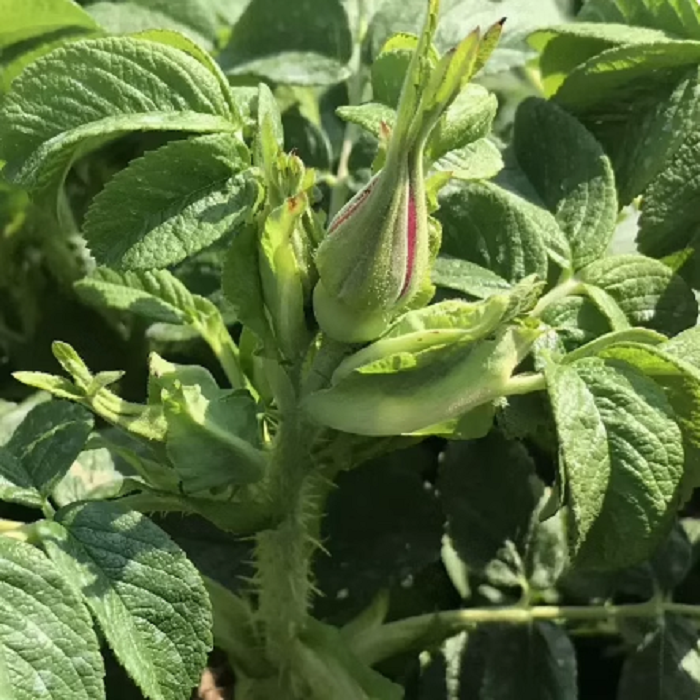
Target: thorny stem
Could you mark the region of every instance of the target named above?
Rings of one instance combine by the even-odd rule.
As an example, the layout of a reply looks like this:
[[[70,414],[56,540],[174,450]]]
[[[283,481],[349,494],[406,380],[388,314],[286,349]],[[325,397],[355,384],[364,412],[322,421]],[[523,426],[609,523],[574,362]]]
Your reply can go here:
[[[620,605],[566,606],[546,605],[529,607],[515,606],[511,607],[473,608],[435,613],[416,616],[368,629],[354,637],[351,642],[354,652],[369,664],[375,664],[407,648],[407,641],[424,639],[428,635],[445,639],[478,625],[491,624],[529,625],[535,622],[614,622],[618,620],[634,618],[656,618],[670,613],[700,619],[700,606],[676,603],[658,598],[653,598],[644,603]]]
[[[269,660],[278,667],[284,679],[291,669],[291,653],[295,642],[306,623],[313,589],[311,574],[311,559],[318,546],[320,523],[330,483],[314,466],[309,450],[314,429],[301,419],[296,397],[291,396],[280,403],[280,427],[275,439],[271,463],[270,490],[273,512],[278,524],[275,528],[261,531],[256,537],[256,582],[258,590],[258,614],[265,631],[266,649]]]

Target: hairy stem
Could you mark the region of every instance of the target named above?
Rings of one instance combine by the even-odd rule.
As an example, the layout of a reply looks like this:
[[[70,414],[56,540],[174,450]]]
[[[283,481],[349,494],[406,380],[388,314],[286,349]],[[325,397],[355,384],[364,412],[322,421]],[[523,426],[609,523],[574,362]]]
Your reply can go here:
[[[329,483],[313,469],[308,447],[311,442],[311,432],[308,426],[300,420],[297,406],[292,406],[283,411],[281,425],[275,440],[270,489],[272,494],[273,508],[278,524],[275,528],[260,532],[256,539],[256,582],[258,586],[258,614],[265,632],[266,649],[269,660],[278,667],[283,677],[290,671],[289,657],[294,642],[305,625],[313,589],[311,574],[311,559],[318,546],[319,527]]]

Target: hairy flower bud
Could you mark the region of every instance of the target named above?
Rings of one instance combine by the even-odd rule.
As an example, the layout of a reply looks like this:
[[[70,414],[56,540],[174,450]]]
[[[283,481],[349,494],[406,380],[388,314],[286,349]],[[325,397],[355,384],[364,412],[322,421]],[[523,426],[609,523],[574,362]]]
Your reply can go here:
[[[483,47],[479,30],[473,32],[438,61],[434,60],[432,41],[437,25],[438,0],[430,0],[423,32],[417,40],[404,80],[392,131],[382,122],[382,133],[387,143],[385,165],[364,188],[344,206],[332,220],[314,258],[320,279],[314,291],[314,310],[321,329],[335,340],[346,342],[367,342],[379,337],[394,318],[414,304],[427,303],[432,293],[430,270],[438,243],[431,239],[431,232],[440,230],[431,224],[424,180],[425,145],[438,122],[490,51],[498,31],[487,33]]]
[[[397,310],[406,305],[419,289],[428,270],[430,256],[427,205],[424,185],[421,150],[412,154],[393,154],[384,167],[360,192],[343,207],[331,223],[325,238],[317,250],[316,263],[321,279],[314,292],[314,307],[320,326],[334,338],[348,342],[357,342],[374,339],[385,328]]]

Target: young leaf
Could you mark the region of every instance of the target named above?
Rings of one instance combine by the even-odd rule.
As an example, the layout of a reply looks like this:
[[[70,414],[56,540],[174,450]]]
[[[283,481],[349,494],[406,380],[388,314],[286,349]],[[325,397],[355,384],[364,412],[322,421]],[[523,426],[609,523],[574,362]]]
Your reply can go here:
[[[93,502],[73,505],[58,511],[55,522],[46,524],[43,534],[47,553],[63,576],[83,598],[94,615],[115,655],[149,700],[185,700],[198,682],[212,643],[211,607],[202,581],[197,571],[177,545],[158,527],[143,516],[106,502]]]
[[[629,254],[606,257],[590,265],[580,272],[579,277],[585,284],[597,286],[608,294],[625,314],[631,324],[647,327],[671,336],[695,324],[698,314],[698,304],[692,291],[684,281],[660,261],[640,255]]]
[[[336,110],[336,114],[342,119],[350,123],[356,124],[364,129],[378,139],[385,136],[386,127],[392,128],[396,119],[396,111],[392,108],[377,102],[371,102],[360,105],[353,105],[341,106]]]
[[[0,29],[0,48],[62,30],[69,29],[85,32],[99,30],[99,26],[90,15],[75,2],[71,0],[23,0],[19,3],[15,0],[0,0],[0,15],[2,22]]]
[[[542,0],[535,6],[526,6],[519,0],[503,0],[497,3],[484,4],[481,0],[456,0],[445,4],[441,13],[435,42],[440,51],[448,51],[477,26],[486,29],[506,17],[505,31],[495,50],[482,70],[481,75],[489,75],[524,65],[533,56],[523,39],[532,31],[540,27],[561,24],[566,17],[560,4],[554,0]],[[376,57],[387,39],[394,33],[402,31],[415,31],[425,13],[425,0],[385,0],[373,15],[368,32],[368,40],[371,58]]]
[[[471,143],[488,136],[497,112],[498,103],[496,97],[482,86],[469,83],[460,93],[441,118],[432,132],[426,147],[426,153],[428,161],[435,161],[450,151],[461,148]]]
[[[609,322],[612,331],[621,331],[629,328],[630,324],[625,314],[612,295],[600,287],[593,285],[583,284],[583,290]]]
[[[81,406],[63,401],[51,401],[39,404],[30,411],[5,445],[0,448],[0,495],[2,499],[36,507],[40,506],[56,484],[67,472],[80,453],[93,427],[92,415]]]
[[[673,411],[663,392],[655,383],[628,365],[609,363],[590,357],[565,366],[548,365],[545,372],[559,439],[561,488],[565,491],[570,512],[570,535],[577,564],[593,568],[612,569],[635,563],[647,557],[671,521],[683,470],[682,436]]]
[[[172,365],[160,374],[158,378],[167,424],[166,445],[167,453],[181,478],[185,491],[194,492],[225,485],[251,483],[259,480],[264,473],[265,457],[261,450],[255,403],[247,392],[236,392],[220,389],[206,370],[189,366],[179,369]]]
[[[689,619],[676,615],[666,614],[656,628],[647,635],[637,650],[628,657],[623,667],[617,700],[695,700],[700,692],[700,647],[697,629]]]
[[[280,5],[277,0],[254,0],[248,4],[235,25],[230,42],[223,50],[219,59],[226,73],[230,75],[251,75],[261,77],[275,83],[289,83],[295,85],[329,85],[343,80],[350,74],[346,65],[352,54],[352,37],[347,13],[340,0],[304,0],[293,5]]]
[[[46,556],[33,546],[1,536],[0,541],[0,582],[3,592],[0,602],[0,696],[5,700],[99,700],[106,698],[103,680],[104,670],[97,637],[88,611],[77,593],[66,582]]]
[[[123,269],[140,269],[161,268],[181,261],[207,247],[232,230],[248,217],[257,197],[257,187],[241,156],[244,146],[231,135],[217,134],[172,142],[134,161],[114,177],[94,200],[86,216],[84,234],[93,254],[99,263]],[[187,173],[187,177],[178,177],[174,169]],[[131,205],[125,211],[123,204],[127,199]]]
[[[485,180],[494,177],[503,167],[503,161],[500,151],[490,140],[484,138],[449,152],[434,163],[434,168],[439,171],[446,171],[450,173],[452,178],[465,181],[476,180]]]
[[[548,227],[559,227],[549,212],[498,186],[490,183],[455,183],[443,192],[438,216],[443,228],[443,253],[470,261],[487,268],[509,281],[516,281],[534,273],[546,279],[547,269],[547,250],[545,242]]]
[[[615,228],[618,207],[612,168],[600,145],[577,120],[552,103],[544,100],[532,98],[522,103],[518,109],[515,122],[514,145],[519,164],[543,201],[555,217],[570,243],[574,268],[579,269],[605,254]],[[556,139],[544,138],[544,134],[557,134]]]
[[[205,133],[236,130],[238,126],[233,122],[228,100],[218,79],[198,61],[183,51],[158,43],[124,37],[114,37],[81,41],[68,44],[35,61],[13,83],[12,89],[0,108],[0,158],[7,160],[4,173],[11,181],[31,189],[58,185],[75,159],[117,137],[133,131],[145,130]]]
[[[573,295],[565,298],[548,306],[541,316],[541,320],[554,329],[566,348],[572,350],[583,344],[591,342],[600,336],[610,331],[610,322],[590,298]]]

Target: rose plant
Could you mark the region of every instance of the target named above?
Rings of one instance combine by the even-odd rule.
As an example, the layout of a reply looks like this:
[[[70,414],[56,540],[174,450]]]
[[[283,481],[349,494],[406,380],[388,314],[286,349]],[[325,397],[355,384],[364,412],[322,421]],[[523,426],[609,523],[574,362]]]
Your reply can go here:
[[[695,487],[700,484],[700,335],[697,330],[698,132],[700,9],[692,0],[589,0],[580,8],[551,0],[530,13],[512,1],[493,6],[476,0],[388,0],[306,0],[297,4],[203,0],[75,3],[70,0],[0,0],[0,347],[11,374],[0,385],[0,699],[12,700],[186,699],[194,690],[215,646],[234,675],[235,700],[352,700],[538,698],[697,698],[700,691]],[[615,687],[587,695],[583,645],[591,637],[621,660]]]

